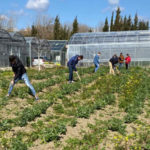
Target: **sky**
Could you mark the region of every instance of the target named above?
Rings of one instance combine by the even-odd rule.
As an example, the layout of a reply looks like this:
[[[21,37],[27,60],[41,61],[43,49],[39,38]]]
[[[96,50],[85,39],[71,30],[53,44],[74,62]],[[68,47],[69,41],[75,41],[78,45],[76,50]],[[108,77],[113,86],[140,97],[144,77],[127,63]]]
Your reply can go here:
[[[72,23],[75,17],[77,16],[78,20],[78,22],[82,24],[86,24],[91,27],[95,27],[99,25],[100,23],[104,22],[106,17],[110,20],[111,15],[113,10],[114,12],[118,6],[121,8],[122,12],[121,14],[122,16],[131,14],[132,17],[134,17],[135,13],[138,13],[139,18],[142,20],[150,20],[150,0],[1,0],[0,9],[0,16],[5,17],[8,19],[11,16],[15,17],[17,21],[16,22],[17,29],[22,29],[32,25],[38,15],[46,15],[52,18],[54,18],[58,15],[62,24],[67,23]]]

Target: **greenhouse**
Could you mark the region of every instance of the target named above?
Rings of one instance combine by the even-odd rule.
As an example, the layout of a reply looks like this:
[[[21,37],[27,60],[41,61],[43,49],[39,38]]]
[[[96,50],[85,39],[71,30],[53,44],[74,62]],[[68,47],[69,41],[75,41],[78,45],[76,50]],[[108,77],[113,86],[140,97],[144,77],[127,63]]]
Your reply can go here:
[[[26,47],[27,49],[26,45],[26,41],[24,37],[24,35],[23,37],[20,33],[16,32],[11,32],[9,33],[12,39],[11,49],[9,54],[11,55],[15,55],[19,57],[22,61],[25,66],[27,62],[28,53]]]
[[[0,67],[2,67],[7,66],[8,68],[9,64],[8,60],[10,49],[11,51],[11,44],[12,40],[10,35],[7,31],[0,29]]]
[[[65,40],[50,40],[48,41],[49,43],[51,51],[50,60],[50,61],[56,63],[56,62],[62,64],[60,65],[65,65],[66,63],[66,47],[67,41]]]
[[[46,58],[50,59],[50,46],[48,40],[42,39],[39,40],[38,38],[34,37],[25,37],[27,45],[27,49],[29,58],[29,65],[32,66],[32,58],[40,56],[38,57],[48,57]]]
[[[131,55],[133,65],[141,65],[145,64],[149,65],[150,63],[150,31],[124,31],[122,32],[110,32],[90,33],[77,33],[72,36],[68,44],[67,56],[67,60],[68,59],[77,54],[81,54],[84,55],[84,59],[81,64],[83,64],[87,66],[92,64],[94,56],[100,51],[101,53],[101,62],[108,62],[111,57],[115,54],[119,55],[121,51],[124,55],[124,57],[127,53]]]
[[[40,54],[39,52],[40,56],[45,57],[49,60],[50,58],[50,46],[48,40],[43,39],[41,40],[40,41]]]
[[[26,49],[26,42],[24,38],[21,34],[16,32],[12,32],[10,33],[6,31],[1,29],[0,32],[0,67],[8,67],[9,65],[9,55],[13,55],[13,54],[18,56],[18,57],[22,59],[23,62],[26,66],[26,60],[27,56]]]
[[[38,46],[39,40],[37,38],[33,37],[25,37],[27,46],[28,57],[29,55],[28,60],[28,64],[27,65],[31,67],[32,65],[32,58],[35,56],[37,56]]]

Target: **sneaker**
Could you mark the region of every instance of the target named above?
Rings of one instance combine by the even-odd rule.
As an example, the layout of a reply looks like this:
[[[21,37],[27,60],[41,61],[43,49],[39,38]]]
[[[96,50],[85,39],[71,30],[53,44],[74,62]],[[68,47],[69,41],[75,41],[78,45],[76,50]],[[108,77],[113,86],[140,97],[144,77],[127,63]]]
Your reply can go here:
[[[7,99],[10,95],[8,94],[6,95]]]
[[[71,83],[74,83],[74,81],[71,81]]]
[[[39,97],[35,97],[35,100],[39,100]]]

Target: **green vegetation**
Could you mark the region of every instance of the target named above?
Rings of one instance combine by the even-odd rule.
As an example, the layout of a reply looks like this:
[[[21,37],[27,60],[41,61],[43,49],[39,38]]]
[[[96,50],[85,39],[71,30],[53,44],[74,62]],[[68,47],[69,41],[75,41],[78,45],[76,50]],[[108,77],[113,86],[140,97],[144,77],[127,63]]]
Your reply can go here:
[[[150,113],[149,108],[150,108],[149,93],[150,88],[149,81],[150,70],[141,68],[130,68],[128,72],[126,70],[122,69],[120,74],[115,76],[108,74],[108,67],[102,67],[97,73],[93,73],[93,68],[85,68],[79,69],[79,73],[82,79],[80,82],[75,74],[76,83],[68,84],[67,80],[68,76],[68,70],[64,68],[48,69],[43,72],[36,72],[32,69],[28,70],[29,77],[41,100],[35,101],[29,94],[29,90],[21,82],[15,86],[10,98],[5,98],[12,74],[11,72],[1,72],[0,79],[0,88],[1,86],[0,94],[1,96],[0,101],[1,105],[0,110],[0,119],[1,117],[0,126],[0,149],[17,150],[25,150],[36,147],[38,150],[38,146],[42,147],[43,145],[53,143],[53,149],[75,150],[77,149],[86,150],[113,149],[117,150],[136,149],[149,149],[150,145],[149,135],[150,131],[149,120]]]

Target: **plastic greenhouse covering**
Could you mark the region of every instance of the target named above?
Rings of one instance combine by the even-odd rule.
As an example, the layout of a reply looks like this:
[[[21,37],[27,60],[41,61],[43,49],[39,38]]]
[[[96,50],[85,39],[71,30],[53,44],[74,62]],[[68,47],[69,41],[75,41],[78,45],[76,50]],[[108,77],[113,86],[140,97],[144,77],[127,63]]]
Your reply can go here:
[[[66,61],[66,47],[67,41],[65,40],[50,40],[48,41],[49,43],[51,51],[50,60],[50,61],[55,62],[57,62],[63,65],[65,65]]]
[[[80,54],[84,56],[84,59],[81,64],[87,65],[91,65],[93,63],[93,59],[95,55],[99,52],[101,52],[101,57],[100,55],[101,62],[108,62],[111,57],[115,54],[119,55],[121,51],[125,57],[127,53],[130,54],[133,63],[131,64],[140,65],[146,64],[149,65],[150,63],[150,32],[149,30],[147,31],[132,31],[114,32],[110,32],[90,33],[78,33],[73,35],[69,41],[68,46],[67,55],[67,59],[68,59],[77,54]]]

